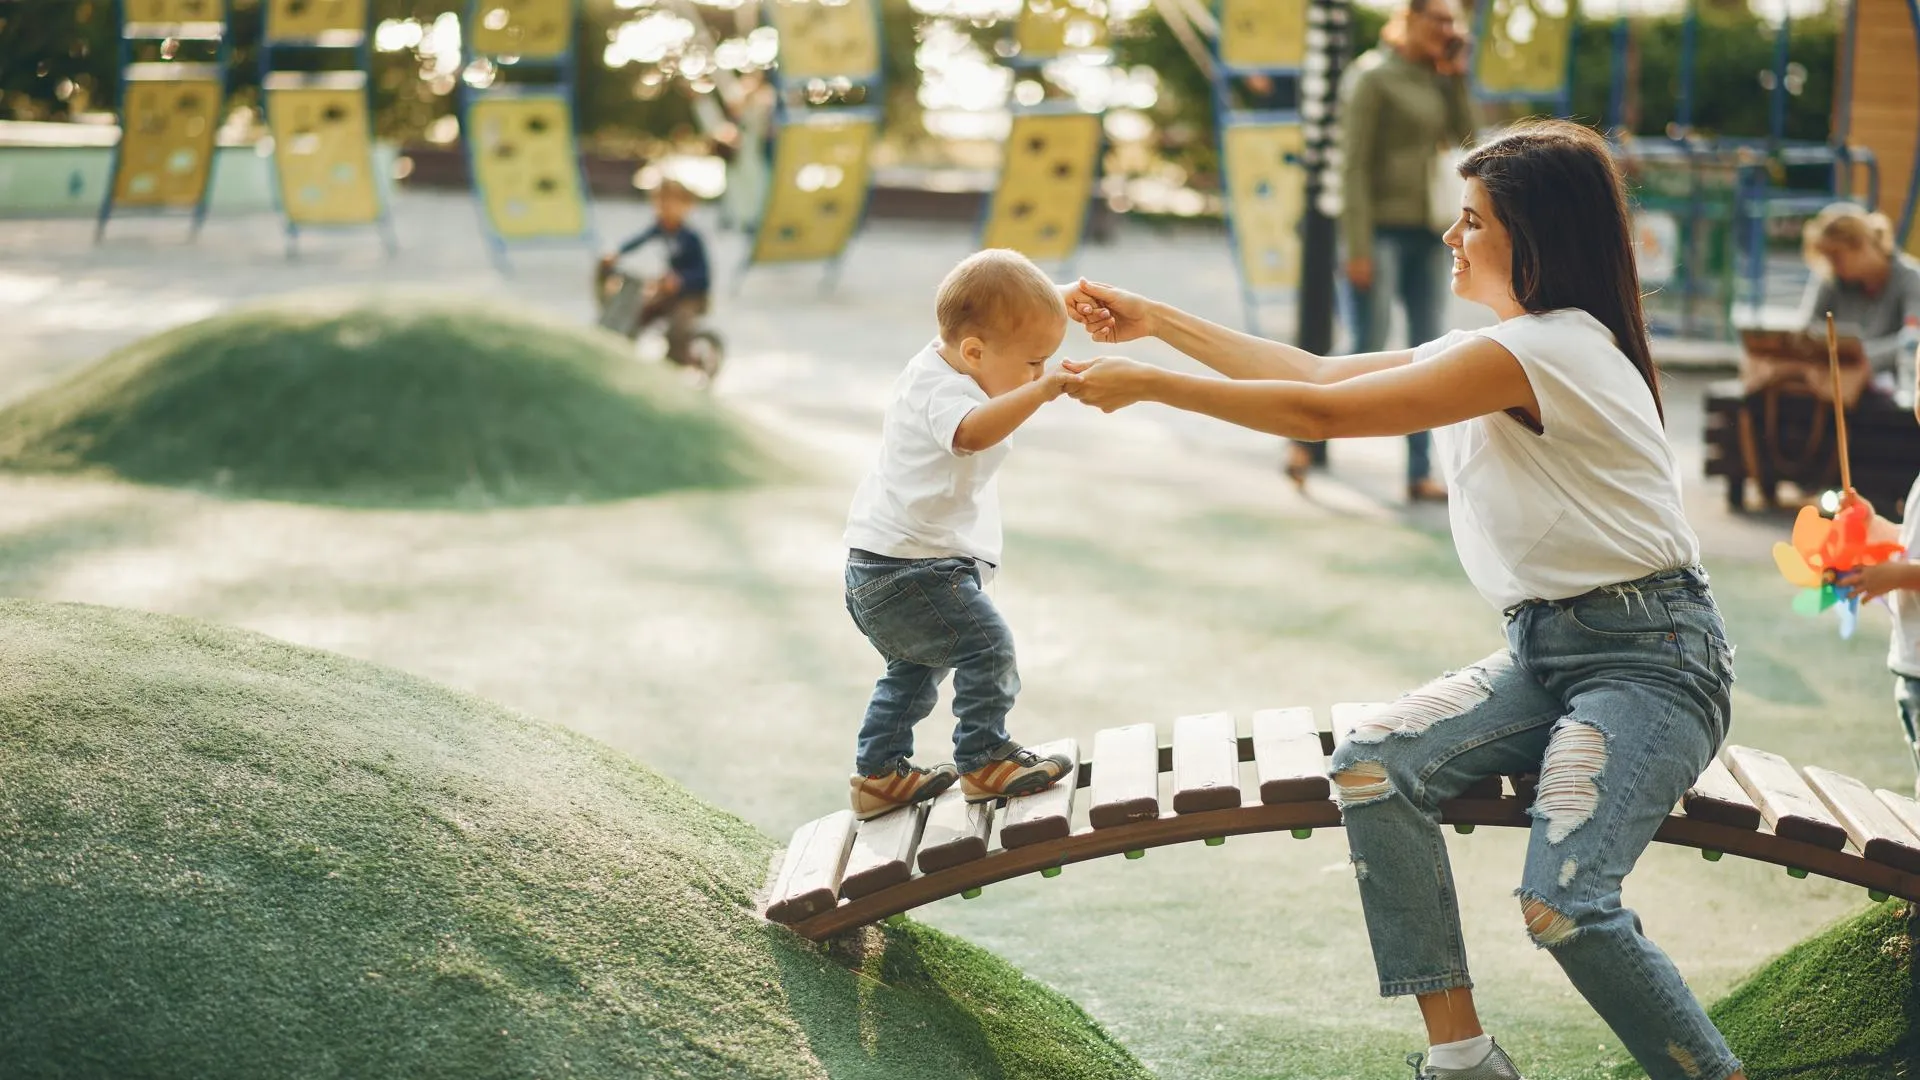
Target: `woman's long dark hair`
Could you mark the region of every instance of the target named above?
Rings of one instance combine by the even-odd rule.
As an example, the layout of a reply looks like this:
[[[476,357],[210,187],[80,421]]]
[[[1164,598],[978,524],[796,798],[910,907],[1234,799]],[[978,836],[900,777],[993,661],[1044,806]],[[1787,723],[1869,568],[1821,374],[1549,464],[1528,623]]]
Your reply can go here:
[[[1612,332],[1617,344],[1646,381],[1659,414],[1664,418],[1656,369],[1651,356],[1622,179],[1607,142],[1591,129],[1566,121],[1535,121],[1516,125],[1472,150],[1458,166],[1461,176],[1479,181],[1512,240],[1512,288],[1520,307],[1533,314],[1568,308],[1582,308]]]

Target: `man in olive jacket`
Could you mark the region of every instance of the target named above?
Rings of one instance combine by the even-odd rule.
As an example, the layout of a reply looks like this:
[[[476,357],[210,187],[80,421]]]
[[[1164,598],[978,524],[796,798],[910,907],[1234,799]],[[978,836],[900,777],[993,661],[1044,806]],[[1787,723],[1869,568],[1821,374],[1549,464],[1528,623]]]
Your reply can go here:
[[[1467,52],[1451,0],[1414,0],[1391,17],[1376,47],[1359,57],[1344,73],[1340,87],[1342,139],[1341,168],[1345,272],[1351,286],[1350,329],[1355,353],[1384,350],[1396,296],[1406,312],[1410,347],[1440,337],[1449,288],[1450,255],[1440,239],[1455,213],[1436,213],[1432,196],[1441,150],[1463,145],[1475,132],[1476,119],[1465,76]],[[1445,499],[1445,487],[1431,476],[1428,433],[1408,436],[1408,499]],[[1288,474],[1301,486],[1312,459],[1311,448],[1297,443],[1289,457]]]

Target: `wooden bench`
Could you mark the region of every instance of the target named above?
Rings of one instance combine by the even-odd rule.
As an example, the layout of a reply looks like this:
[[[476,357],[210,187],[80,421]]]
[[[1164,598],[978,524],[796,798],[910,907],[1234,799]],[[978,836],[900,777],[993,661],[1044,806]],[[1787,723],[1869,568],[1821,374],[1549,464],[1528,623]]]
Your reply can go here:
[[[1055,876],[1065,864],[1119,854],[1138,859],[1149,848],[1198,840],[1215,845],[1231,835],[1289,830],[1297,838],[1341,824],[1328,771],[1328,755],[1374,705],[1342,704],[1321,724],[1310,708],[1271,709],[1255,713],[1245,736],[1228,713],[1203,714],[1176,719],[1168,746],[1149,723],[1097,732],[1092,761],[1081,760],[1073,739],[1036,749],[1063,749],[1077,762],[1072,782],[1003,803],[967,804],[956,787],[927,804],[857,823],[846,809],[800,826],[777,862],[763,900],[766,917],[816,941],[955,895],[971,898],[987,885],[1030,873]],[[1662,826],[1655,840],[1700,849],[1710,861],[1728,853],[1780,865],[1797,878],[1813,874],[1865,887],[1877,901],[1892,895],[1920,902],[1920,803],[1816,766],[1801,770],[1766,751],[1731,745],[1709,767]],[[1442,820],[1464,833],[1482,825],[1529,828],[1534,776],[1490,777],[1441,807]],[[1075,826],[1075,803],[1085,805],[1087,825]],[[1169,799],[1160,797],[1164,774],[1171,774]],[[1241,781],[1245,763],[1251,763],[1251,784]]]
[[[1727,506],[1735,512],[1745,512],[1747,480],[1755,480],[1765,508],[1777,508],[1776,484],[1785,479],[1809,494],[1839,486],[1831,406],[1807,395],[1780,394],[1771,423],[1735,379],[1712,384],[1705,399],[1705,475],[1725,478]],[[1920,427],[1911,411],[1881,407],[1848,411],[1850,461],[1855,488],[1889,519],[1900,520],[1903,502],[1920,466]]]

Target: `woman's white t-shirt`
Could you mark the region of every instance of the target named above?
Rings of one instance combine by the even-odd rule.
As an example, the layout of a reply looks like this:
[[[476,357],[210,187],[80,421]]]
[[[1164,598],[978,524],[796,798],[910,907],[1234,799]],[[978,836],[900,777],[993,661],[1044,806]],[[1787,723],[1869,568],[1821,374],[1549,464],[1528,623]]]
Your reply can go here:
[[[1501,344],[1521,363],[1540,407],[1541,434],[1506,412],[1478,417],[1434,431],[1438,457],[1448,486],[1451,528],[1463,566],[1473,584],[1494,607],[1502,610],[1527,599],[1562,599],[1699,561],[1698,541],[1683,512],[1678,470],[1650,389],[1604,325],[1582,309],[1516,317],[1475,331],[1456,331],[1416,349],[1414,361],[1423,363],[1476,334]]]

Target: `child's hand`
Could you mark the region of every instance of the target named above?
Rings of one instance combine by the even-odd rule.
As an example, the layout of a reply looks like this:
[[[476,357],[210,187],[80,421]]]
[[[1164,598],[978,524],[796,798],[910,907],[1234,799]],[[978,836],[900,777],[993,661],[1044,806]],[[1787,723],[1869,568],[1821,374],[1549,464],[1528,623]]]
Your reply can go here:
[[[1857,590],[1860,599],[1864,604],[1891,592],[1906,589],[1920,589],[1920,565],[1902,560],[1893,560],[1839,575],[1837,584]]]
[[[1068,393],[1082,382],[1080,375],[1063,368],[1045,373],[1039,381],[1043,384],[1045,400],[1052,401],[1064,393]]]

